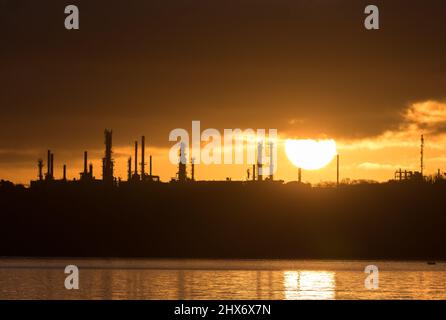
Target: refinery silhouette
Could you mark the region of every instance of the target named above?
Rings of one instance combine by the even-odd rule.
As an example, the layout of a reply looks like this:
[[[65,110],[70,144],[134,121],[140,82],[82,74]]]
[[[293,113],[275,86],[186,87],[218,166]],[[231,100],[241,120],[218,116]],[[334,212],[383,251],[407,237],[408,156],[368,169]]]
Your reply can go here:
[[[43,172],[45,167],[43,159],[38,159],[38,180],[32,180],[30,184],[31,188],[38,188],[57,185],[76,184],[84,185],[88,184],[93,185],[97,185],[114,186],[118,187],[130,184],[139,184],[162,183],[159,176],[153,174],[153,166],[152,155],[149,156],[149,169],[148,173],[146,172],[145,143],[145,136],[141,136],[141,161],[138,163],[138,157],[139,151],[138,140],[134,144],[134,158],[129,157],[127,163],[127,181],[122,181],[121,179],[114,176],[114,164],[112,146],[112,139],[113,131],[105,129],[104,134],[105,153],[102,159],[102,179],[97,179],[93,173],[93,164],[88,162],[88,151],[84,151],[83,171],[80,174],[79,179],[67,180],[67,168],[64,163],[63,168],[62,179],[56,179],[54,172],[54,154],[48,149],[47,154],[46,174]],[[191,173],[189,178],[187,171],[187,163],[185,146],[181,143],[178,156],[178,170],[175,178],[171,179],[170,183],[201,182],[207,181],[195,181],[195,166],[194,159],[191,159]],[[264,177],[262,170],[263,162],[261,158],[263,144],[259,143],[257,147],[258,157],[257,164],[252,164],[252,174],[249,168],[247,172],[248,181],[265,181],[283,183],[283,180],[275,181],[272,172]],[[274,166],[272,152],[270,155],[270,167]],[[229,178],[223,182],[236,182]],[[301,182],[301,171],[299,168],[299,182]],[[219,182],[214,180],[212,182]]]
[[[138,163],[138,154],[139,152],[138,141],[134,142],[134,157],[129,157],[127,163],[127,179],[123,180],[114,176],[114,163],[112,146],[113,136],[112,130],[105,129],[104,136],[105,151],[102,160],[102,179],[96,178],[93,172],[93,164],[88,162],[88,151],[84,151],[83,164],[83,170],[80,174],[79,179],[67,180],[67,167],[63,163],[63,171],[61,179],[57,179],[54,173],[54,163],[55,157],[51,150],[47,151],[46,173],[44,173],[45,165],[43,159],[38,159],[37,163],[38,173],[37,175],[38,179],[30,182],[30,188],[42,188],[51,186],[76,185],[81,185],[114,186],[119,187],[131,184],[158,184],[163,183],[158,175],[153,175],[153,162],[152,155],[149,156],[149,172],[146,171],[145,144],[145,136],[141,136],[141,161]],[[252,167],[247,169],[247,177],[246,181],[233,181],[230,177],[223,181],[209,180],[211,181],[196,181],[195,176],[195,165],[193,157],[191,160],[191,173],[189,178],[187,171],[187,162],[185,148],[183,143],[179,149],[178,162],[178,169],[175,178],[170,179],[170,183],[184,183],[188,182],[213,183],[219,183],[224,182],[228,183],[259,182],[265,181],[283,184],[284,180],[275,180],[272,173],[265,176],[262,173],[262,159],[261,159],[263,144],[259,143],[257,147],[257,164],[253,164]],[[420,157],[420,171],[414,171],[401,168],[395,171],[393,179],[391,179],[387,182],[439,183],[443,182],[446,173],[442,174],[439,168],[435,176],[424,176],[424,136],[421,134]],[[340,157],[338,153],[336,157],[336,184],[326,184],[326,186],[340,186]],[[12,182],[1,180],[0,187],[15,186]],[[298,167],[298,176],[297,183],[302,184],[302,169]],[[353,183],[369,183],[372,181],[362,180],[358,180]],[[271,172],[274,165],[271,152],[270,160]],[[352,183],[347,178],[342,184]]]
[[[135,155],[128,159],[128,175],[125,181],[115,177],[111,130],[105,130],[105,150],[102,162],[102,180],[95,177],[92,164],[88,162],[88,153],[84,151],[84,166],[79,179],[68,180],[64,164],[62,179],[56,179],[54,172],[55,156],[48,150],[46,165],[42,159],[38,160],[38,179],[31,182],[29,188],[3,181],[0,186],[1,219],[0,240],[0,256],[94,257],[215,258],[305,258],[328,259],[421,259],[428,261],[445,260],[443,227],[446,223],[444,208],[445,180],[438,170],[437,176],[425,177],[424,172],[424,136],[421,137],[420,171],[398,170],[393,178],[386,183],[339,183],[339,155],[337,159],[337,181],[330,187],[315,187],[302,182],[300,169],[298,181],[286,183],[271,176],[260,175],[261,162],[254,165],[246,181],[195,181],[195,161],[191,161],[190,176],[185,162],[179,161],[177,176],[165,184],[153,171],[151,155],[146,170],[145,137],[141,138],[141,146],[135,141]],[[179,160],[185,156],[184,148],[179,148]]]

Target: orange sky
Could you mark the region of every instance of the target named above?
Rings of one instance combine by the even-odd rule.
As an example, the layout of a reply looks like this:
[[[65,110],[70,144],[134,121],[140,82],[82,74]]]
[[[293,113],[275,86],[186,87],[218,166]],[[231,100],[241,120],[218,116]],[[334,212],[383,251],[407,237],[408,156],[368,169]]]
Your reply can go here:
[[[63,9],[59,1],[4,0],[0,14],[2,48],[0,55],[0,178],[25,183],[36,177],[36,161],[50,149],[55,153],[55,174],[61,176],[63,162],[67,164],[69,178],[78,177],[82,167],[83,150],[89,150],[96,176],[100,177],[103,152],[103,129],[112,128],[117,176],[126,177],[127,157],[131,155],[134,140],[146,135],[147,153],[154,153],[154,170],[165,182],[175,175],[176,168],[168,162],[169,132],[176,127],[190,130],[192,120],[200,120],[204,129],[277,129],[281,139],[333,139],[337,141],[341,160],[341,178],[389,180],[397,168],[419,169],[419,137],[423,132],[426,137],[425,163],[427,174],[444,168],[446,153],[446,126],[445,105],[446,71],[444,25],[445,1],[413,1],[409,7],[404,0],[381,1],[379,5],[381,21],[379,31],[366,31],[364,25],[366,0],[320,1],[294,0],[199,0],[139,1],[124,5],[106,0],[76,0],[82,16],[79,32],[65,31]],[[247,166],[200,166],[195,170],[198,179],[245,179]],[[303,173],[303,180],[315,183],[335,179],[335,162],[320,170]],[[277,179],[296,180],[297,171],[279,149]]]
[[[439,168],[445,170],[446,160],[446,136],[440,130],[446,122],[446,104],[434,101],[426,101],[413,104],[406,109],[402,116],[402,121],[396,128],[387,130],[381,134],[371,138],[361,139],[337,139],[337,145],[340,156],[341,179],[367,179],[381,181],[386,181],[392,178],[395,171],[400,168],[410,170],[419,170],[420,164],[420,133],[425,134],[425,174],[435,174]],[[248,164],[240,165],[209,165],[201,164],[196,166],[196,178],[206,180],[222,180],[229,177],[235,180],[246,180]],[[159,175],[164,182],[175,176],[177,167],[169,162],[169,147],[163,148],[153,148],[149,144],[146,148],[146,163],[149,154],[153,154],[154,174]],[[283,140],[287,138],[311,138],[311,136],[296,136],[291,133],[283,133],[279,133],[280,142],[278,148],[278,168],[275,178],[287,181],[297,180],[297,168],[290,163],[284,151]],[[77,178],[83,167],[82,160],[82,154],[77,155],[65,154],[59,155],[57,150],[52,150],[55,154],[55,166],[56,176],[61,177],[63,162],[68,165],[68,178]],[[27,164],[15,170],[0,168],[0,176],[4,179],[25,183],[37,175],[36,162],[30,160]],[[323,182],[336,180],[336,163],[335,159],[327,166],[319,170],[303,171],[303,180],[314,184]],[[130,142],[128,146],[114,146],[115,175],[124,179],[127,177],[127,160],[129,156],[133,156],[133,146]],[[101,169],[102,145],[98,144],[90,153],[90,161],[94,164],[95,176],[101,178]],[[45,150],[28,151],[36,158],[45,156]]]

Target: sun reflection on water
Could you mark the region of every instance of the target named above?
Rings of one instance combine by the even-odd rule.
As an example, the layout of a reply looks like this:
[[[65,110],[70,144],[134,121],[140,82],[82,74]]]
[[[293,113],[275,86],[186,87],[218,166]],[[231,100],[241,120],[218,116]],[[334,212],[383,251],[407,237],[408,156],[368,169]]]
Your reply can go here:
[[[0,299],[164,299],[207,300],[236,299],[242,300],[321,299],[446,299],[446,264],[428,265],[422,262],[380,262],[380,281],[378,290],[368,290],[364,285],[364,266],[371,263],[367,261],[279,261],[273,260],[255,261],[171,260],[121,260],[117,259],[105,260],[80,259],[74,262],[82,271],[82,284],[79,291],[66,290],[63,285],[66,274],[60,271],[73,260],[51,259],[0,259]]]
[[[283,281],[285,292],[284,292],[286,300],[306,299],[335,299],[335,291],[336,287],[335,274],[334,272],[320,271],[285,271],[284,274]]]

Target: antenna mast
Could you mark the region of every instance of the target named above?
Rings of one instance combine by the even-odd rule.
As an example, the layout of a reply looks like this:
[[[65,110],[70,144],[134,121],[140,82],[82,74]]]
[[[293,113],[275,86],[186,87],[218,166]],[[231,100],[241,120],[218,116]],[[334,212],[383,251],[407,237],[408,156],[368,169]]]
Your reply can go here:
[[[421,135],[421,143],[420,160],[420,168],[421,176],[423,176],[424,168],[424,135]]]

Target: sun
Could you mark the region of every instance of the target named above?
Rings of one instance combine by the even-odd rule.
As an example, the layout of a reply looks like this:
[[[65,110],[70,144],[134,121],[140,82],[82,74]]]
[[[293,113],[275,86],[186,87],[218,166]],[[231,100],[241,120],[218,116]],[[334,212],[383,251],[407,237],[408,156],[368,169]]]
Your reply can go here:
[[[310,139],[300,140],[289,139],[285,141],[285,151],[288,158],[292,164],[299,168],[306,170],[317,170],[322,168],[329,164],[337,154],[336,142],[333,140],[314,140]]]

